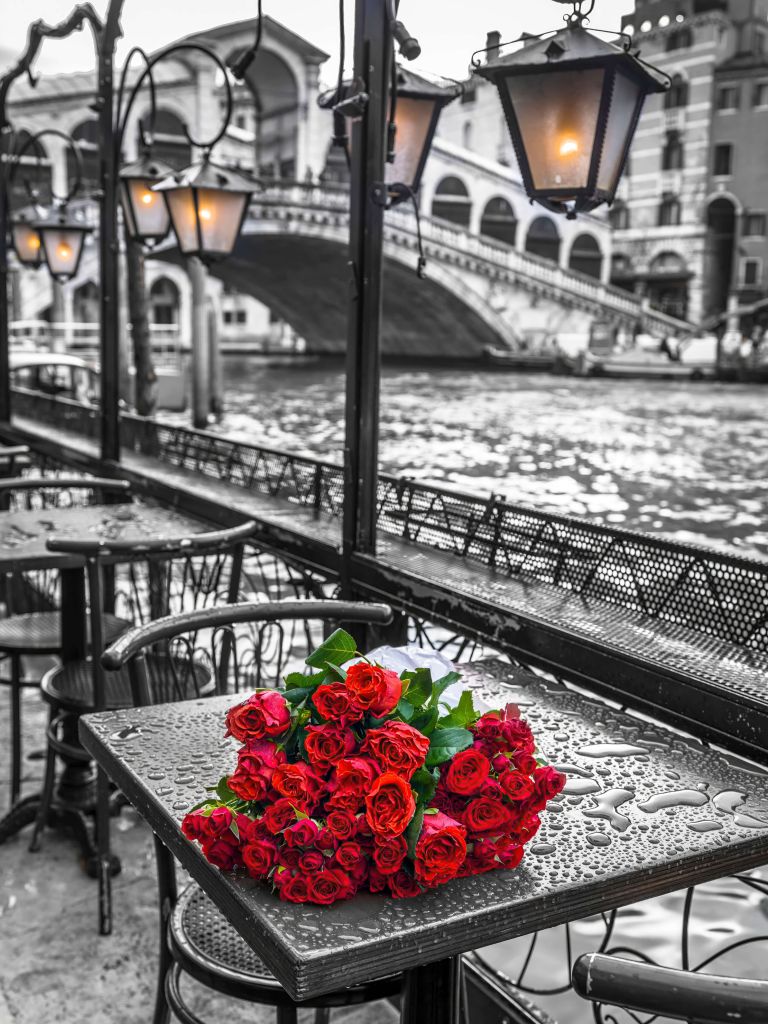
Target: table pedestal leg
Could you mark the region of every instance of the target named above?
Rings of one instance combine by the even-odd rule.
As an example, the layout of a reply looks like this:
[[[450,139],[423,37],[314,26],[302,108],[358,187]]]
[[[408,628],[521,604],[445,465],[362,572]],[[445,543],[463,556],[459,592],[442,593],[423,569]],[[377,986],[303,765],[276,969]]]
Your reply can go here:
[[[400,1024],[460,1024],[461,1010],[461,957],[453,957],[448,959],[416,968],[407,972]]]

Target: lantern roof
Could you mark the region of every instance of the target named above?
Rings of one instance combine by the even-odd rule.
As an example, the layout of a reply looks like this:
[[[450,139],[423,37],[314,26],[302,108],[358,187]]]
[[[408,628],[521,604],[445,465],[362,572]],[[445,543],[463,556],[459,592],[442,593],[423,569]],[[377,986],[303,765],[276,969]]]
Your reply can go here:
[[[179,172],[175,172],[153,187],[153,191],[164,192],[183,188],[210,189],[226,192],[251,193],[260,188],[260,183],[250,175],[246,175],[241,171],[215,164],[207,158]]]
[[[93,233],[94,228],[82,220],[74,217],[66,204],[47,211],[45,216],[39,218],[30,224],[37,230],[52,230],[79,231],[85,234]]]
[[[398,93],[403,96],[424,99],[433,99],[447,104],[459,96],[465,91],[462,83],[449,80],[429,77],[416,73],[402,65],[398,65],[397,76]]]
[[[164,178],[175,173],[174,169],[168,164],[156,158],[149,153],[143,153],[137,160],[121,168],[120,175],[121,179],[159,179]]]
[[[548,67],[564,70],[617,63],[632,71],[641,81],[646,93],[665,92],[669,86],[669,76],[644,62],[626,46],[620,45],[591,33],[578,24],[571,24],[553,34],[526,40],[525,45],[515,52],[491,60],[474,68],[475,74],[492,81],[504,74],[523,74],[541,70]]]

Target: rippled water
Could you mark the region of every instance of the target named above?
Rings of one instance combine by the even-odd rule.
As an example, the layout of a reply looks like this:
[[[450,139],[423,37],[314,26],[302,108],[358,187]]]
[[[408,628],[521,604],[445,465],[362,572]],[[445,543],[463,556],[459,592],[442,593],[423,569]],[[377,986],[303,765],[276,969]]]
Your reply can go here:
[[[766,431],[768,389],[750,385],[603,380],[485,372],[462,369],[387,369],[383,372],[380,462],[384,470],[427,481],[445,482],[474,493],[498,493],[513,501],[678,539],[738,547],[745,553],[768,555],[765,490],[768,473],[768,438]],[[237,438],[339,459],[343,440],[344,377],[339,365],[318,364],[269,368],[257,359],[228,358],[225,365],[227,416],[219,429]]]

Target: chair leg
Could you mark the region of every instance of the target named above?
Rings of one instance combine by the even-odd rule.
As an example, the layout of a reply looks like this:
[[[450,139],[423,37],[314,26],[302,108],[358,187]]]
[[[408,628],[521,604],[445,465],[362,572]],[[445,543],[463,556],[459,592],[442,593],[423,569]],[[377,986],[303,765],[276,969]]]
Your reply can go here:
[[[170,1008],[166,993],[166,977],[173,964],[168,942],[168,927],[170,918],[177,899],[176,877],[174,860],[170,852],[158,838],[154,836],[158,885],[159,917],[159,952],[156,996],[152,1024],[170,1024]]]
[[[47,823],[52,804],[55,782],[56,754],[49,741],[46,746],[46,762],[43,788],[40,797],[40,801],[29,847],[30,852],[39,852],[42,833]],[[55,713],[52,708],[49,718],[49,732],[53,727]]]
[[[296,1007],[290,1006],[278,1006],[277,1011],[277,1017],[276,1024],[297,1024],[298,1019]]]
[[[21,758],[22,754],[21,719],[21,660],[19,654],[13,654],[11,658],[11,794],[11,805],[15,804],[20,795],[21,785]]]
[[[316,1009],[315,1014],[315,1024],[330,1024],[330,1017],[331,1011],[329,1007],[321,1007]]]
[[[98,767],[97,775],[96,837],[98,862],[99,904],[99,934],[105,936],[112,933],[112,901],[110,839],[110,789],[108,775]]]

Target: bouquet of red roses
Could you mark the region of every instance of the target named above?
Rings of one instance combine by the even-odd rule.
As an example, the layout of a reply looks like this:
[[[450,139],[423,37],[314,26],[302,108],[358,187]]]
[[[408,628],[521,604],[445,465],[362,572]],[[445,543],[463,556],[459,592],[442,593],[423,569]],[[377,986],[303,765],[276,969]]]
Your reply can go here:
[[[426,667],[398,674],[359,656],[352,636],[339,629],[306,660],[314,674],[288,674],[283,691],[260,690],[228,711],[226,732],[241,744],[234,773],[222,778],[209,797],[186,815],[181,828],[188,839],[199,842],[208,861],[224,870],[244,869],[254,879],[268,879],[283,900],[327,905],[363,890],[390,893],[394,898],[412,897],[458,877],[518,866],[526,843],[537,833],[543,808],[564,787],[564,777],[537,759],[534,736],[515,705],[479,715],[468,690],[450,707],[442,695],[461,677],[454,671],[435,681]]]

